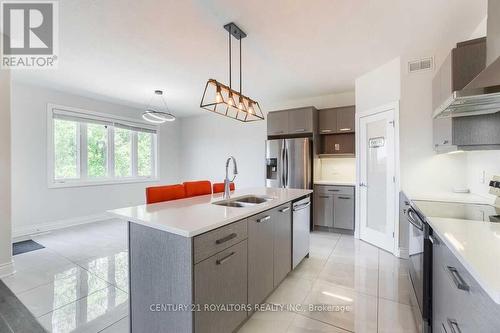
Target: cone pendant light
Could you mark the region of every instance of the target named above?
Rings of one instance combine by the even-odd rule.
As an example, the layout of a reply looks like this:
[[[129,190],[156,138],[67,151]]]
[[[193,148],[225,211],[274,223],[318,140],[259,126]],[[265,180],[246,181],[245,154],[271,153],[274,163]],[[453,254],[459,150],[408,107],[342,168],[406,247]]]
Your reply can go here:
[[[213,79],[209,79],[206,84],[200,105],[200,107],[206,110],[244,122],[249,122],[253,121],[264,120],[264,116],[260,108],[259,103],[252,99],[242,94],[242,63],[241,40],[247,36],[234,22],[224,25],[224,29],[228,31],[229,43],[229,86],[223,84]],[[240,70],[239,91],[232,88],[232,62],[231,43],[232,37],[236,38],[239,42]]]

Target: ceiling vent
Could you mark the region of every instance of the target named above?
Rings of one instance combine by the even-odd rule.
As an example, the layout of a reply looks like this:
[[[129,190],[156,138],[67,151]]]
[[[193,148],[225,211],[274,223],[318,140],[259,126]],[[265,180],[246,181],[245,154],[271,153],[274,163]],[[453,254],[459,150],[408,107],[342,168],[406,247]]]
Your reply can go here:
[[[427,58],[423,58],[419,60],[409,62],[408,65],[408,72],[410,73],[424,71],[431,70],[433,67],[433,60],[432,56]]]

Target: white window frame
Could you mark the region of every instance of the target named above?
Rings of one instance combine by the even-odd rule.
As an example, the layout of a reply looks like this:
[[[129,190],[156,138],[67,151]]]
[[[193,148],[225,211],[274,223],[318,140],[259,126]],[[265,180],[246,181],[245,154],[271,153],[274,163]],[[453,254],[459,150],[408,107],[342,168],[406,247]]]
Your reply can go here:
[[[160,134],[159,127],[137,119],[101,113],[89,110],[49,103],[47,105],[47,180],[49,188],[61,188],[90,186],[111,185],[131,183],[152,182],[158,181],[159,161],[159,150]],[[57,110],[77,114],[83,118],[106,121],[112,123],[119,123],[127,126],[144,128],[153,130],[157,133],[152,142],[152,176],[138,176],[137,161],[137,153],[135,148],[137,145],[137,132],[132,131],[132,176],[126,177],[115,178],[114,171],[114,125],[108,129],[107,158],[108,176],[104,178],[88,178],[86,169],[87,163],[81,161],[86,161],[87,146],[86,137],[87,131],[80,132],[88,125],[82,123],[77,128],[77,133],[79,140],[77,156],[77,171],[80,178],[56,180],[55,175],[54,127],[54,111]]]

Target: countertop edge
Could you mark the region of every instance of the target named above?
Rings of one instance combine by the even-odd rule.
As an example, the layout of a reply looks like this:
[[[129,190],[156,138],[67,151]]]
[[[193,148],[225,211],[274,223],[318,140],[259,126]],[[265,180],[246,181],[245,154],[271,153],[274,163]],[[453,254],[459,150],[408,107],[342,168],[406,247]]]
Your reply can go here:
[[[255,209],[240,216],[230,218],[190,232],[185,230],[174,228],[160,224],[151,223],[137,218],[125,215],[119,214],[111,210],[106,212],[112,215],[123,220],[167,232],[188,238],[191,238],[227,225],[247,218],[263,212],[277,207],[284,204],[312,194],[314,190],[303,190],[309,192],[305,194],[292,195],[286,200],[278,200],[278,199],[263,206],[256,205]]]
[[[478,283],[483,289],[492,299],[495,303],[500,304],[500,290],[496,290],[492,287],[482,278],[480,272],[479,274],[460,253],[453,244],[448,240],[446,236],[442,234],[437,225],[432,221],[433,217],[426,217],[426,219],[432,228],[434,232],[436,232],[440,238],[450,250],[457,259],[465,268]],[[487,223],[481,221],[480,223]]]

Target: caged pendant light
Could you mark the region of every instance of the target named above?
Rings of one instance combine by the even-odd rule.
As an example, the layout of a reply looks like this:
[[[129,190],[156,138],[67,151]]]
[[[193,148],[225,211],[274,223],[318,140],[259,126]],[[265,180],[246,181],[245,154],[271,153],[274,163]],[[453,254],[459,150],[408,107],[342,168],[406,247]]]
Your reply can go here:
[[[231,23],[224,25],[224,29],[228,31],[229,43],[229,86],[223,84],[213,79],[209,79],[207,83],[201,100],[200,107],[206,110],[244,122],[249,122],[253,121],[264,120],[264,116],[260,108],[259,103],[252,99],[242,94],[242,55],[241,40],[247,36],[237,25],[231,22]],[[239,92],[232,88],[232,52],[231,43],[232,37],[236,38],[239,42],[240,77],[239,84]]]

